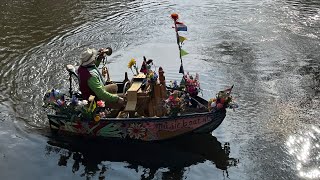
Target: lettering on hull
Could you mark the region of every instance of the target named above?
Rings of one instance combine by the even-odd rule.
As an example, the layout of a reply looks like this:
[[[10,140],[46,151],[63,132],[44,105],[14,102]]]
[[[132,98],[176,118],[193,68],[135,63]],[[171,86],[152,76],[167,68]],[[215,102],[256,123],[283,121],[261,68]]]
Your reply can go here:
[[[199,127],[207,123],[211,120],[208,116],[203,116],[205,117],[197,117],[185,119],[180,119],[172,120],[164,122],[156,123],[155,124],[156,129],[160,131],[175,131],[181,129],[190,129],[188,128],[194,129]]]

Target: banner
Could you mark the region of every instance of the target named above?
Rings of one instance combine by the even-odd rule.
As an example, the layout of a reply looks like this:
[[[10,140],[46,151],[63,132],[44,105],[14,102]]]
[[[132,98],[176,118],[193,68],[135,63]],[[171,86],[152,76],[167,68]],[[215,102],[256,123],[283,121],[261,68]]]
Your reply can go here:
[[[181,22],[176,21],[178,22],[176,22],[177,31],[187,31],[187,26]]]
[[[182,36],[179,36],[179,42],[182,43],[186,40],[187,40],[187,38]]]
[[[189,54],[189,53],[182,49],[181,48],[180,53],[181,56],[185,56],[185,55]]]

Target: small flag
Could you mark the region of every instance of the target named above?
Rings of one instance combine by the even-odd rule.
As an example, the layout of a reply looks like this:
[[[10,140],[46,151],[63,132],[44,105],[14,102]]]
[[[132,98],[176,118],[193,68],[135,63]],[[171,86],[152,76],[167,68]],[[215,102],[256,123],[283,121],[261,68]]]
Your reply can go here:
[[[182,43],[186,40],[187,40],[187,38],[182,36],[179,36],[179,42]]]
[[[187,26],[181,22],[176,21],[178,22],[176,22],[177,31],[187,31]]]
[[[179,73],[185,74],[184,73],[184,69],[182,63],[180,66]]]
[[[180,55],[181,57],[185,55],[190,54],[182,49],[180,51]]]

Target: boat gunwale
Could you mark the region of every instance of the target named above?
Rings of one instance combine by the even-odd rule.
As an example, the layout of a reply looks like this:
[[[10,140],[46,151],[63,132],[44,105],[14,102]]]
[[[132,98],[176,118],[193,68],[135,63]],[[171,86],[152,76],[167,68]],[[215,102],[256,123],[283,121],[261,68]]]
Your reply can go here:
[[[222,110],[216,109],[210,110],[212,111],[207,110],[207,112],[200,112],[188,113],[177,116],[168,116],[154,117],[156,116],[150,117],[142,117],[122,118],[118,118],[114,117],[110,118],[101,118],[99,122],[102,121],[122,121],[120,122],[133,121],[137,122],[150,121],[155,122],[160,121],[175,120],[179,119],[195,117],[200,116],[207,116],[215,113],[220,111]],[[71,116],[59,115],[51,114],[47,114],[48,119],[50,119],[50,117],[54,117],[62,119],[71,119]],[[199,96],[193,97],[207,103],[208,101],[203,98]],[[92,121],[82,121],[85,122],[94,122]],[[171,89],[173,88],[168,87]]]
[[[207,112],[199,113],[195,113],[185,114],[177,116],[171,116],[153,117],[135,118],[101,118],[99,122],[102,121],[118,121],[122,122],[131,121],[140,122],[147,121],[151,121],[155,122],[160,121],[174,120],[186,118],[190,118],[200,116],[207,116],[214,113],[220,111],[218,110],[216,111]],[[69,119],[72,117],[70,116],[61,115],[47,114],[49,121],[51,117],[55,118],[64,119]],[[85,122],[94,122],[92,121],[82,121]]]

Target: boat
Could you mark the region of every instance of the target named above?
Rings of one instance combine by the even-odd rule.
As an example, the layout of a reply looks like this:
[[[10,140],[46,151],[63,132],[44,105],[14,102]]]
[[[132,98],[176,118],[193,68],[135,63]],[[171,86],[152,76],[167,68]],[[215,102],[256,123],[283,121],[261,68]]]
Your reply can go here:
[[[77,74],[75,68],[71,65],[66,66],[69,76],[70,85],[69,90],[69,95],[64,94],[57,90],[53,89],[47,92],[44,97],[45,106],[54,109],[54,112],[46,114],[49,120],[50,129],[56,134],[81,136],[88,137],[99,137],[117,139],[128,139],[138,141],[159,141],[171,139],[180,136],[188,134],[206,134],[210,133],[214,130],[222,123],[226,116],[226,109],[236,107],[231,95],[232,86],[217,93],[215,98],[206,100],[199,96],[200,86],[199,75],[192,76],[188,73],[184,73],[182,62],[181,44],[177,26],[178,24],[176,16],[172,16],[175,22],[177,38],[177,42],[179,46],[181,63],[179,72],[183,74],[179,86],[176,80],[169,85],[166,81],[163,68],[159,67],[157,72],[150,69],[154,61],[144,57],[139,73],[135,58],[131,59],[128,66],[134,74],[133,78],[130,81],[126,72],[124,81],[110,81],[108,70],[105,65],[106,59],[112,52],[112,48],[107,48],[104,55],[105,59],[103,69],[107,75],[107,84],[116,85],[117,88],[113,92],[126,99],[126,104],[125,108],[115,109],[105,107],[105,102],[101,101],[96,101],[94,95],[87,100],[81,99],[81,92],[73,90],[72,84],[78,80]]]
[[[230,107],[230,102],[226,103],[220,108],[216,106],[210,109],[211,105],[208,101],[198,96],[188,97],[191,98],[189,107],[183,112],[173,114],[169,114],[162,104],[160,107],[155,104],[161,104],[155,100],[162,101],[162,99],[156,97],[157,89],[164,86],[154,85],[152,93],[147,90],[131,91],[133,84],[137,84],[134,78],[129,84],[131,84],[126,93],[122,92],[123,88],[118,88],[118,95],[128,96],[131,92],[136,92],[137,105],[141,100],[145,111],[154,111],[147,116],[136,116],[139,111],[136,105],[134,115],[128,107],[129,101],[127,103],[126,109],[118,111],[116,116],[111,113],[109,116],[96,119],[97,115],[87,119],[81,114],[81,110],[77,111],[68,109],[68,106],[73,108],[71,96],[75,97],[73,92],[69,97],[59,95],[59,91],[53,89],[46,94],[44,99],[49,99],[50,103],[54,98],[54,107],[57,108],[55,112],[46,114],[49,120],[50,129],[56,134],[69,135],[73,135],[89,137],[96,137],[113,138],[128,139],[146,141],[155,141],[171,139],[175,137],[192,133],[203,134],[211,133],[214,130],[222,123],[226,115],[226,108]],[[165,95],[179,90],[174,89],[170,87],[166,87],[166,91]],[[112,82],[121,87],[125,87],[128,82]],[[70,74],[74,74],[74,68],[67,67]],[[224,92],[232,90],[231,89],[221,91],[229,98],[230,94]],[[63,97],[63,104],[59,105],[59,97]],[[100,107],[96,106],[95,111],[92,111],[93,114],[98,114],[96,110]],[[57,111],[60,107],[63,111]],[[141,85],[141,80],[137,82]],[[145,98],[148,103],[144,103]],[[86,104],[88,109],[89,104]]]

